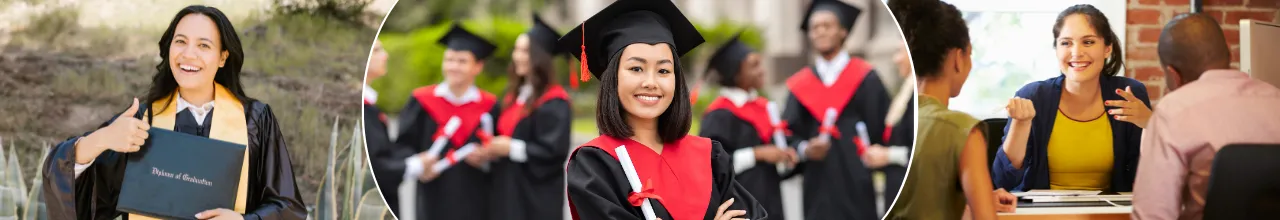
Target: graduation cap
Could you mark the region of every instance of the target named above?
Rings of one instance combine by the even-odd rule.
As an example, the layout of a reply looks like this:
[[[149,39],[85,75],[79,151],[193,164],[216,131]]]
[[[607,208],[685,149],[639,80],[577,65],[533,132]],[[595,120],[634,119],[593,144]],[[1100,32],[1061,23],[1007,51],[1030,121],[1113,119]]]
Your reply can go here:
[[[754,52],[754,50],[739,40],[742,33],[740,32],[731,38],[714,53],[708,62],[707,72],[714,70],[718,73],[721,82],[734,82],[734,79],[739,72],[741,64],[750,53]]]
[[[541,49],[549,54],[554,55],[561,51],[557,49],[556,45],[557,41],[561,36],[556,31],[556,30],[547,24],[535,13],[533,16],[533,25],[525,34],[530,40],[531,45]]]
[[[842,27],[850,31],[856,20],[860,14],[861,10],[840,0],[813,0],[813,2],[807,10],[806,14],[802,21],[801,30],[808,31],[809,25],[809,21],[812,15],[820,11],[829,11],[834,13],[839,21]]]
[[[493,53],[496,48],[495,45],[463,28],[460,23],[454,22],[450,30],[442,37],[438,41],[439,44],[446,45],[449,50],[471,51],[477,60],[481,60],[485,59]]]
[[[705,41],[694,26],[670,0],[617,0],[572,30],[558,41],[559,48],[574,55],[582,61],[581,72],[589,72],[597,78],[604,72],[611,58],[627,46],[636,43],[654,44],[665,43],[673,45],[676,59]],[[589,79],[584,73],[580,79],[585,82]]]

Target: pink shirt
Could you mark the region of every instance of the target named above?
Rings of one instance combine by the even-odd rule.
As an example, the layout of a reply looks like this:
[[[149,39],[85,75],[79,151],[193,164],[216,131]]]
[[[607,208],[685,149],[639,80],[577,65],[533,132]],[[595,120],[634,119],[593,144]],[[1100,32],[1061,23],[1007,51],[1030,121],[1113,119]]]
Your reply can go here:
[[[1280,143],[1280,114],[1276,114],[1280,106],[1280,90],[1270,84],[1250,78],[1246,73],[1235,70],[1212,70],[1206,72],[1198,79],[1166,95],[1155,108],[1142,137],[1140,162],[1134,188],[1134,209],[1132,215],[1133,219],[1201,219],[1207,191],[1208,179],[1215,153],[1225,145],[1236,143]]]

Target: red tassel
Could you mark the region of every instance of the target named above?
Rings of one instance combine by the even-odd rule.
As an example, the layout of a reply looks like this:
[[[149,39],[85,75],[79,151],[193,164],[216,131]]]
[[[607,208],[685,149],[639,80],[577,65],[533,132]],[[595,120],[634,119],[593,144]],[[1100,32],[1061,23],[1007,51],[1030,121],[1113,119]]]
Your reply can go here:
[[[585,43],[585,21],[582,26],[583,26],[581,34],[582,34],[582,41],[580,44],[581,53],[580,56],[580,80],[583,82],[588,82],[590,78],[590,74],[589,74],[587,57]]]
[[[570,77],[569,82],[572,89],[576,90],[578,87],[579,81],[575,79],[579,77],[577,75],[579,71],[576,69],[570,69]],[[572,60],[569,61],[569,66],[572,66]]]
[[[697,82],[696,82],[692,90],[690,95],[690,99],[691,105],[696,105],[699,96],[698,96],[700,88],[703,82],[699,81]]]

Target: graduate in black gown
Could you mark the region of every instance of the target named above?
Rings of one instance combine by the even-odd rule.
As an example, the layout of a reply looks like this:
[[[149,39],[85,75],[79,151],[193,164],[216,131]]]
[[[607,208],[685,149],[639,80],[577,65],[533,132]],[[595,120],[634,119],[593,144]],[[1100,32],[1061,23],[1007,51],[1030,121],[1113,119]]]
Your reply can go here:
[[[601,81],[596,113],[597,123],[602,135],[576,149],[567,165],[568,195],[573,219],[663,219],[667,220],[708,219],[726,220],[731,218],[762,219],[767,216],[762,207],[734,178],[731,157],[718,142],[705,138],[688,135],[692,116],[689,93],[678,57],[705,41],[696,29],[670,1],[619,0],[611,4],[560,39],[558,46],[579,56],[585,68]]]
[[[42,171],[44,199],[51,219],[114,219],[122,216],[126,219],[154,219],[150,217],[118,211],[116,206],[124,176],[127,155],[140,149],[148,137],[147,129],[164,129],[248,146],[233,207],[227,207],[191,214],[199,219],[306,219],[306,211],[296,184],[285,140],[271,108],[267,104],[251,98],[244,93],[239,77],[244,55],[234,28],[224,14],[215,8],[203,6],[190,6],[181,10],[175,17],[159,42],[161,60],[145,98],[133,100],[132,106],[94,130],[67,140],[55,146]]]
[[[803,190],[804,218],[809,219],[852,219],[856,220],[879,219],[872,170],[877,168],[864,163],[865,157],[884,149],[869,149],[877,145],[884,146],[885,118],[890,101],[885,88],[870,64],[842,51],[842,46],[860,12],[857,8],[836,0],[816,0],[810,7],[801,27],[807,34],[814,50],[820,55],[812,66],[803,68],[787,80],[787,86],[790,91],[783,115],[789,126],[794,138],[789,139],[796,147],[802,161],[795,170],[804,176]],[[864,124],[866,135],[859,135],[857,123]],[[828,116],[835,120],[828,121]]]
[[[496,96],[479,89],[474,85],[475,77],[481,73],[485,58],[492,54],[496,46],[464,29],[456,22],[453,27],[439,42],[447,46],[442,66],[445,82],[415,89],[398,118],[401,128],[395,141],[397,146],[410,148],[419,154],[405,158],[406,177],[420,176],[414,190],[414,218],[419,219],[445,220],[460,219],[487,219],[492,208],[489,203],[491,177],[483,166],[478,167],[463,162],[467,155],[454,155],[483,147],[493,132],[484,130],[484,117],[488,114],[490,126],[497,119],[498,108]],[[458,118],[458,125],[450,136],[446,128],[452,118]],[[380,188],[397,187],[399,183],[379,180]],[[435,152],[430,151],[436,139],[441,139],[444,147]],[[442,161],[449,165],[447,169],[435,172],[437,161]],[[402,204],[409,202],[402,198],[398,202]],[[401,181],[414,181],[411,177]]]
[[[502,112],[497,121],[497,134],[483,150],[468,156],[467,162],[478,165],[491,162],[493,183],[490,202],[492,209],[491,219],[515,220],[524,219],[564,219],[564,165],[570,149],[570,125],[572,119],[568,93],[560,86],[555,84],[552,61],[555,54],[555,42],[561,36],[534,14],[534,27],[518,36],[512,54],[513,62],[510,69],[508,87],[500,102]]]
[[[404,178],[405,170],[407,166],[404,159],[417,153],[413,149],[406,147],[398,147],[390,140],[387,124],[388,116],[375,105],[379,94],[368,85],[375,79],[385,75],[387,55],[379,40],[375,40],[372,53],[367,70],[363,92],[363,124],[367,149],[372,169],[378,183],[400,183]],[[393,215],[399,213],[398,188],[393,185],[388,185],[379,189]]]
[[[716,71],[716,81],[720,88],[720,96],[709,105],[701,120],[701,127],[699,135],[719,142],[732,156],[732,162],[737,181],[761,203],[769,215],[779,217],[784,216],[780,184],[786,171],[793,167],[798,158],[794,149],[785,147],[785,124],[773,122],[768,107],[771,103],[765,98],[757,96],[757,90],[763,87],[764,72],[760,65],[762,58],[760,54],[738,40],[740,36],[734,36],[713,55],[709,62],[708,72]],[[774,132],[782,132],[784,139],[775,139]],[[781,114],[775,111],[775,117]],[[781,143],[782,148],[774,143]]]
[[[905,42],[900,51],[895,57],[895,61],[898,65],[899,76],[903,77],[902,83],[893,97],[885,119],[885,130],[883,140],[889,146],[878,149],[884,149],[885,156],[873,163],[884,165],[879,171],[883,173],[884,192],[881,196],[879,207],[881,211],[881,215],[885,214],[896,199],[896,196],[900,190],[905,179],[913,148],[915,127],[915,78],[911,71],[911,64]]]

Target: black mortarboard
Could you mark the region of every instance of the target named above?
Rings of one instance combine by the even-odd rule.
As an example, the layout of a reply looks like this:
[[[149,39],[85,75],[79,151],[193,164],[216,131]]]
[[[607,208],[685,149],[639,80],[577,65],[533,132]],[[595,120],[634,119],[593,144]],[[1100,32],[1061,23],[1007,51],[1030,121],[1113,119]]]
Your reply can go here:
[[[553,55],[561,51],[556,48],[556,42],[561,36],[557,33],[555,29],[546,24],[537,14],[533,14],[533,25],[525,34],[530,40],[531,45],[542,49],[543,51]]]
[[[813,2],[808,9],[802,21],[801,30],[808,31],[810,17],[815,13],[819,11],[831,11],[836,15],[842,27],[849,31],[852,31],[852,27],[860,14],[861,10],[840,0],[813,0]]]
[[[495,45],[463,28],[460,23],[454,22],[451,28],[444,36],[439,39],[438,43],[447,46],[448,49],[452,50],[471,51],[477,60],[481,60],[485,59],[493,53],[496,48]]]
[[[694,26],[670,0],[618,0],[586,20],[559,40],[557,46],[564,51],[569,52],[583,61],[589,71],[598,78],[603,73],[611,59],[625,47],[634,43],[644,43],[648,44],[667,43],[673,45],[676,59],[705,41]],[[586,81],[585,74],[582,80]]]
[[[740,65],[750,53],[754,52],[752,48],[740,41],[741,31],[731,38],[714,53],[708,62],[708,66],[707,71],[715,70],[719,74],[721,84],[728,82],[734,82],[734,79],[739,72]]]

